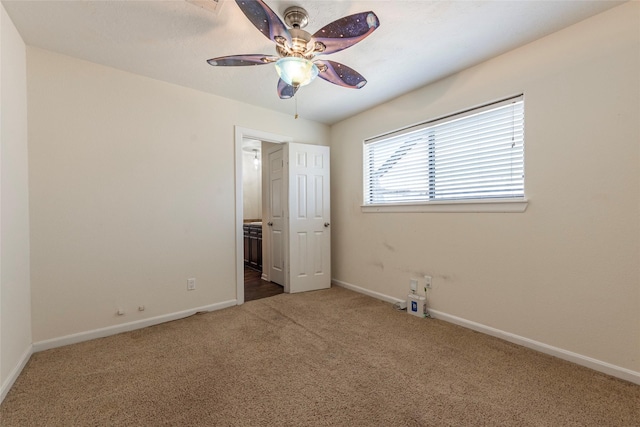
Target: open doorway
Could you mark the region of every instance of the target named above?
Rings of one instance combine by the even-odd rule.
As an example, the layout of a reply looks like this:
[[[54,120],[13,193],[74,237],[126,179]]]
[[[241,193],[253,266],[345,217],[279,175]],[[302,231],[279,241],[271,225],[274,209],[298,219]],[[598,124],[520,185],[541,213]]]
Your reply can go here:
[[[263,267],[268,264],[270,258],[268,241],[269,233],[268,225],[263,221],[266,204],[264,198],[263,184],[269,179],[264,176],[266,172],[263,168],[265,149],[277,144],[283,144],[289,142],[290,138],[283,136],[244,128],[235,127],[236,174],[236,283],[237,287],[236,294],[237,303],[241,304],[247,301],[283,292],[283,286],[271,283],[268,273]],[[252,179],[255,181],[245,183],[245,179]]]
[[[310,144],[295,143],[286,137],[235,127],[236,174],[236,282],[237,288],[236,295],[237,305],[245,302],[244,264],[243,168],[243,140],[250,139],[261,141],[262,188],[268,194],[262,197],[262,218],[255,224],[262,233],[262,279],[283,284],[285,294],[327,289],[331,286],[330,246],[330,147]],[[266,143],[272,143],[271,147],[265,149]],[[266,169],[268,178],[264,178]]]
[[[242,171],[243,177],[242,181],[243,197],[243,248],[244,280],[244,300],[249,301],[268,297],[283,293],[284,289],[282,283],[278,284],[271,281],[269,275],[266,271],[267,266],[263,264],[263,260],[269,261],[270,246],[264,243],[269,239],[263,239],[263,229],[266,209],[264,185],[268,185],[269,177],[267,168],[263,168],[263,155],[271,146],[276,145],[271,143],[249,138],[243,138],[242,145]]]

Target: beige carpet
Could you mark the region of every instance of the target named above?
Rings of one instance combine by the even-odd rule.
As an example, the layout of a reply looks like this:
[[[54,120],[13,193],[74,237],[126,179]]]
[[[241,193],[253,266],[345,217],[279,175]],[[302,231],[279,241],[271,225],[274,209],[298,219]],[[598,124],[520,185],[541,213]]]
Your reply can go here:
[[[640,426],[640,387],[482,334],[436,320],[418,318],[393,310],[391,305],[340,288],[296,295],[285,294],[140,330],[34,354],[0,408],[0,426],[26,426],[352,426]]]

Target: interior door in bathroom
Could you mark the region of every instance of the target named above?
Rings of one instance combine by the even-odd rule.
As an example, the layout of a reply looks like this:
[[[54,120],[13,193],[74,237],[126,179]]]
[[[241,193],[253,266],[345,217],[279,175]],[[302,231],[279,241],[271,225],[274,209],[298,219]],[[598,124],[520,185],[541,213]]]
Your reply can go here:
[[[262,228],[268,233],[268,261],[267,272],[269,281],[285,286],[285,235],[286,217],[285,219],[286,201],[285,169],[283,145],[278,145],[268,149],[266,152],[267,165],[268,199],[266,229]]]

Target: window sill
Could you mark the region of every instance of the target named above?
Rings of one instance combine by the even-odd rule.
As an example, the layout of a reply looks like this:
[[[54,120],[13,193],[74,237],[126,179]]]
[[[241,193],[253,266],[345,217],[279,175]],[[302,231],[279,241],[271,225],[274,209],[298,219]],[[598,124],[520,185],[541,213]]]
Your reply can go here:
[[[528,199],[496,199],[494,200],[473,200],[451,201],[444,201],[410,204],[378,205],[365,205],[360,207],[363,213],[398,213],[402,212],[413,213],[484,213],[520,213],[525,211],[528,205]]]

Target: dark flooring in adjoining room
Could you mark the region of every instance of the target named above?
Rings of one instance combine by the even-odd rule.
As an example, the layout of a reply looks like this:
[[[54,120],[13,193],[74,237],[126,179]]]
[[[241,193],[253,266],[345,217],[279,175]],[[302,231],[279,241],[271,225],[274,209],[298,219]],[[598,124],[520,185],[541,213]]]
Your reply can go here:
[[[283,287],[277,284],[270,282],[261,279],[261,272],[252,269],[245,266],[244,273],[244,280],[245,302],[269,297],[283,293]]]

